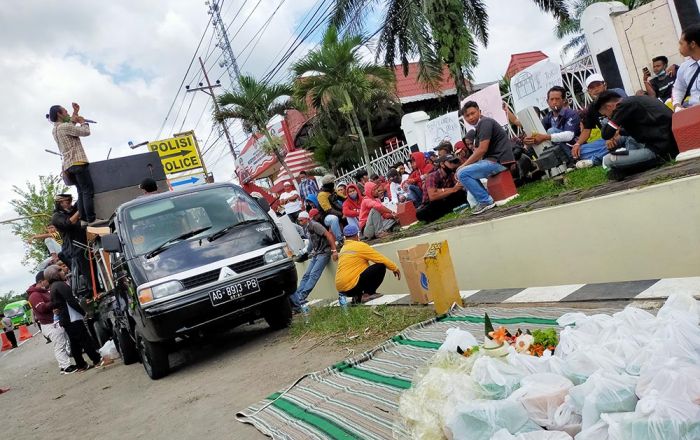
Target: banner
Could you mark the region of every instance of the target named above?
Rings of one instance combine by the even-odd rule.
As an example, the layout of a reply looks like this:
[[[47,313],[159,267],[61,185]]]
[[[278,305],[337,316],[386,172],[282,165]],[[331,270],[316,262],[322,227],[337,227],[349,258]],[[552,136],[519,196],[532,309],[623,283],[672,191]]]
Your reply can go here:
[[[503,126],[508,124],[507,116],[503,108],[503,102],[498,84],[493,84],[469,96],[462,101],[460,105],[462,106],[469,101],[474,101],[479,105],[482,115],[493,119]],[[474,128],[465,122],[467,121],[462,121],[466,130],[468,131]]]
[[[510,87],[515,113],[516,113],[528,107],[537,107],[542,110],[548,108],[547,99],[547,91],[554,86],[563,86],[560,66],[546,59],[536,63],[520,72],[511,78]]]
[[[263,147],[267,141],[264,135],[259,132],[250,137],[242,151],[240,152],[236,169],[240,182],[244,183],[258,178],[274,165],[277,161],[275,156],[264,151]],[[285,133],[286,124],[281,120],[276,123],[269,125],[268,129],[273,137],[282,137],[285,145],[287,145]],[[280,152],[284,157],[287,152],[287,148],[280,148]]]
[[[453,145],[462,139],[459,118],[456,111],[455,111],[431,120],[426,125],[426,141],[425,150],[429,151],[436,147],[441,142],[448,139]]]

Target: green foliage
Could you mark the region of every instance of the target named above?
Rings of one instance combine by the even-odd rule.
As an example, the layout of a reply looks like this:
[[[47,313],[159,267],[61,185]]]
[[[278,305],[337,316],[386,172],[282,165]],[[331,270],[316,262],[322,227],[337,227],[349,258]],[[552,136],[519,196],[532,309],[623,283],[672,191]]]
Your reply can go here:
[[[593,167],[586,169],[578,169],[564,175],[563,181],[556,179],[548,179],[536,182],[529,183],[518,188],[519,196],[507,204],[514,205],[529,201],[540,199],[553,197],[563,192],[579,189],[588,189],[604,183],[608,181],[606,171],[601,167]]]
[[[540,344],[545,348],[558,345],[558,336],[556,330],[552,328],[548,328],[546,329],[536,329],[532,331],[533,341],[534,344]]]
[[[26,300],[27,298],[26,294],[22,293],[23,294],[16,294],[13,290],[4,294],[0,294],[0,313],[7,304],[17,301],[22,300]]]
[[[25,189],[13,185],[13,191],[17,197],[11,200],[10,204],[21,219],[13,222],[11,226],[13,234],[24,241],[33,235],[46,232],[46,227],[49,223],[54,209],[54,202],[55,196],[68,190],[60,176],[50,175],[46,176],[40,176],[38,185],[27,181]],[[34,240],[26,246],[22,264],[32,268],[37,265],[49,255],[42,240]]]
[[[341,307],[320,307],[312,309],[307,324],[301,319],[295,319],[292,325],[290,333],[293,338],[314,337],[329,337],[339,344],[352,344],[360,342],[374,342],[391,337],[409,326],[436,317],[433,307],[419,306],[379,306],[375,307],[363,306],[348,306],[345,313]]]

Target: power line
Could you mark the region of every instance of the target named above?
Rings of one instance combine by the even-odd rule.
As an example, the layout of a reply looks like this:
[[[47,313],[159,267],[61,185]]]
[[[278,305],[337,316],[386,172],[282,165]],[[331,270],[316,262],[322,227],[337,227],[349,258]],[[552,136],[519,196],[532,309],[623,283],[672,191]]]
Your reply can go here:
[[[261,40],[262,36],[264,35],[264,31],[268,28],[272,20],[282,5],[284,4],[285,0],[281,0],[277,7],[263,25],[244,47],[240,52],[240,55],[242,55],[250,45],[257,36],[257,40],[251,49],[248,55],[245,59],[241,65],[241,69],[250,57]]]

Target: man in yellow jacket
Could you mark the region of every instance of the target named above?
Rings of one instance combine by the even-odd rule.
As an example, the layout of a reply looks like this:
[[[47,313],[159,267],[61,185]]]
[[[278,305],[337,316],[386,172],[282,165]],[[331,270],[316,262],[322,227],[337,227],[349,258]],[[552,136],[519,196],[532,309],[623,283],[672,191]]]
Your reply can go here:
[[[383,281],[387,268],[400,280],[401,275],[397,265],[367,244],[359,240],[359,229],[354,225],[349,225],[344,228],[345,243],[339,255],[336,277],[336,287],[340,294],[353,298],[353,302],[366,302],[382,296],[376,292]]]

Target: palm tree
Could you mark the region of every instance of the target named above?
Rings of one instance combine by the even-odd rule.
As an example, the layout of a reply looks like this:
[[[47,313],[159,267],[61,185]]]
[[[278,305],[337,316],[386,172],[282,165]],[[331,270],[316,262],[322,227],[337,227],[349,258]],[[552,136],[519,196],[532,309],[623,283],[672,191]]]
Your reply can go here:
[[[364,37],[357,35],[347,35],[340,39],[336,28],[331,25],[325,34],[320,48],[311,51],[302,59],[293,64],[292,69],[297,78],[293,88],[296,101],[302,106],[308,102],[318,111],[340,111],[348,120],[353,136],[359,139],[366,167],[371,174],[369,155],[366,142],[358,116],[358,109],[362,109],[380,91],[394,93],[395,77],[392,70],[375,64],[363,62],[358,52]]]
[[[404,75],[408,74],[409,59],[418,58],[419,67],[418,79],[432,89],[436,89],[441,78],[443,65],[447,65],[454,79],[459,98],[465,98],[468,93],[466,78],[472,79],[472,70],[477,64],[477,43],[488,45],[488,14],[483,0],[336,0],[336,6],[332,24],[336,26],[348,26],[348,32],[356,32],[362,28],[366,11],[373,11],[375,6],[381,5],[383,12],[379,34],[378,55],[383,52],[385,65],[393,66],[399,59],[403,67]],[[544,11],[551,13],[559,20],[567,19],[566,0],[531,0]]]
[[[261,133],[266,139],[266,150],[275,155],[278,161],[285,171],[292,179],[296,187],[296,181],[292,173],[279,150],[281,143],[279,138],[274,138],[267,128],[268,121],[275,115],[283,115],[286,110],[292,107],[289,99],[280,99],[292,95],[292,88],[286,84],[278,84],[270,85],[258,80],[251,76],[242,75],[239,80],[239,89],[222,94],[218,98],[218,102],[224,108],[214,117],[220,121],[227,119],[236,119],[240,120],[245,131],[250,134]]]
[[[589,53],[589,49],[586,43],[585,37],[581,28],[580,19],[583,12],[588,6],[598,2],[604,2],[608,0],[575,0],[570,6],[570,13],[568,17],[559,20],[555,28],[555,35],[561,39],[569,36],[568,41],[562,49],[562,56],[575,49],[574,58],[579,58]],[[626,5],[631,10],[650,2],[651,0],[617,0]]]

